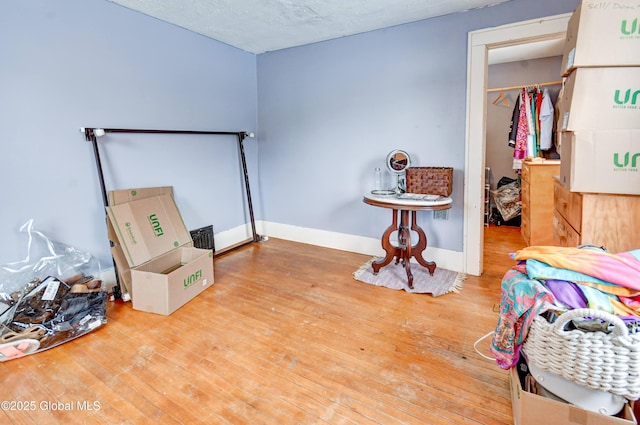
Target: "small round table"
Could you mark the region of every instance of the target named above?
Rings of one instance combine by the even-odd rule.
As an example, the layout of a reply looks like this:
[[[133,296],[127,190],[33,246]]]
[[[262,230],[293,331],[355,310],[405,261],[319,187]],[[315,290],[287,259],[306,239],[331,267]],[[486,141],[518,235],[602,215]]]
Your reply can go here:
[[[384,232],[381,239],[382,246],[386,253],[385,257],[372,263],[373,273],[377,274],[381,268],[387,265],[395,258],[397,264],[401,261],[407,275],[409,288],[413,288],[413,277],[410,266],[410,260],[413,256],[418,263],[428,269],[431,276],[436,268],[436,263],[432,261],[426,261],[422,256],[422,252],[427,248],[427,238],[425,232],[417,224],[417,211],[430,211],[451,209],[453,199],[436,195],[404,194],[385,196],[370,194],[364,195],[363,202],[367,204],[392,210],[392,223]],[[393,245],[390,241],[390,236],[394,231],[398,231],[398,246]],[[411,230],[418,234],[418,240],[413,246],[411,242]],[[411,224],[409,228],[409,212],[411,212]]]

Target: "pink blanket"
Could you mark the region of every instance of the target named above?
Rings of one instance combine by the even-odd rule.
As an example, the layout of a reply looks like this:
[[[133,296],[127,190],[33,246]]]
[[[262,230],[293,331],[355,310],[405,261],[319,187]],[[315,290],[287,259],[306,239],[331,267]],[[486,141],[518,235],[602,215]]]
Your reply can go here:
[[[603,280],[612,283],[640,291],[640,250],[631,251],[614,254],[602,251],[567,247],[543,246],[531,246],[518,251],[514,256],[514,260],[523,260],[534,259],[546,263],[551,266],[583,273]]]

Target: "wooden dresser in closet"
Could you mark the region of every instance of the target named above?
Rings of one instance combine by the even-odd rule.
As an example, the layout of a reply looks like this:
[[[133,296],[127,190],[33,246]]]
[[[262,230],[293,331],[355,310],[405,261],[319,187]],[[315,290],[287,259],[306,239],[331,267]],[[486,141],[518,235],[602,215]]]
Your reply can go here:
[[[555,200],[554,223],[554,245],[573,247],[585,244],[604,246],[611,254],[640,248],[640,196],[570,192],[558,179],[554,179],[554,196]]]
[[[530,161],[523,161],[522,169],[521,194],[522,201],[521,232],[526,244],[530,246],[553,245],[554,239],[553,231],[554,213],[554,177],[560,174],[560,160]]]

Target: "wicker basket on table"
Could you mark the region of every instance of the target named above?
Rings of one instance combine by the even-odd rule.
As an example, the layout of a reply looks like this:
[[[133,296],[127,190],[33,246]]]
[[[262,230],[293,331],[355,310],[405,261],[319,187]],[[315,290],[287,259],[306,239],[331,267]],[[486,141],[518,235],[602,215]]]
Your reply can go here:
[[[450,197],[452,191],[453,167],[409,167],[406,171],[406,190],[408,193],[425,194],[430,194]]]
[[[600,310],[590,309],[574,309],[561,314],[554,323],[550,323],[540,315],[535,318],[523,346],[529,360],[545,370],[592,389],[604,391],[633,400],[640,398],[640,333],[630,333],[624,322],[618,317]],[[578,329],[567,329],[567,325],[571,320],[584,318],[597,319],[610,323],[610,332],[597,331],[587,332]]]

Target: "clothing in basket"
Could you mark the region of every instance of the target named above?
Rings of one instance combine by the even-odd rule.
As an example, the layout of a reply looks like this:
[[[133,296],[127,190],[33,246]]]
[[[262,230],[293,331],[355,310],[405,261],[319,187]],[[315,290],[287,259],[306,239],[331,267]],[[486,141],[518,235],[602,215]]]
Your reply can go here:
[[[518,361],[521,346],[527,338],[533,323],[541,314],[551,310],[559,314],[574,308],[569,302],[563,303],[550,287],[546,285],[547,280],[553,281],[553,286],[565,284],[578,294],[588,308],[606,312],[624,319],[637,319],[640,314],[640,250],[614,254],[599,250],[545,246],[527,247],[511,255],[518,263],[506,273],[502,281],[500,315],[493,336],[490,349],[500,367],[507,369],[513,367]]]

